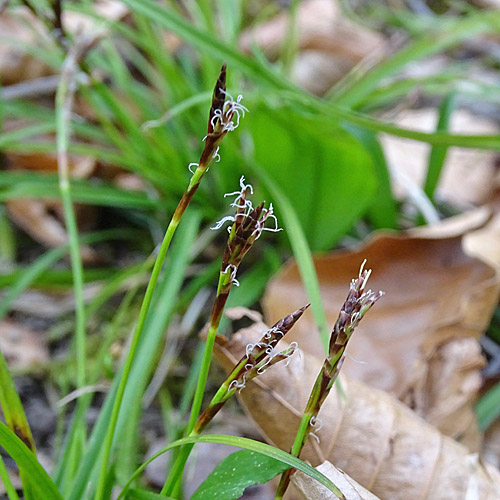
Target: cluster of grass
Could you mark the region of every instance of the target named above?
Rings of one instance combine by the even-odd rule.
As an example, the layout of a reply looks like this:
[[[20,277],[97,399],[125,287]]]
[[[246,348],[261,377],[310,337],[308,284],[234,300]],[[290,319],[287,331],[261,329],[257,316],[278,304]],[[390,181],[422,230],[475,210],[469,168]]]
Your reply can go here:
[[[61,435],[53,478],[47,476],[27,449],[7,427],[0,427],[0,441],[28,479],[25,498],[92,498],[98,483],[97,498],[109,498],[112,489],[134,479],[136,490],[128,490],[128,498],[155,498],[139,486],[139,429],[143,398],[173,316],[186,308],[202,288],[216,285],[220,262],[207,262],[202,250],[216,237],[208,228],[225,212],[223,194],[234,189],[242,173],[257,184],[256,197],[272,199],[285,232],[274,237],[278,244],[257,250],[237,289],[231,292],[229,303],[248,306],[258,299],[269,278],[290,251],[296,257],[326,349],[328,331],[310,252],[332,249],[345,235],[356,235],[355,223],[364,217],[373,229],[400,227],[401,212],[392,194],[388,170],[378,135],[382,132],[431,144],[425,191],[432,198],[449,146],[500,149],[498,136],[457,136],[448,132],[449,118],[460,98],[494,100],[499,98],[487,85],[467,79],[457,66],[436,76],[401,80],[396,77],[405,66],[451,48],[474,36],[500,32],[500,14],[492,11],[470,11],[463,15],[439,15],[420,22],[401,13],[396,20],[407,29],[408,39],[404,47],[368,71],[352,71],[323,98],[314,97],[294,85],[284,76],[293,52],[288,46],[277,63],[271,64],[257,49],[249,56],[236,49],[240,32],[247,26],[247,2],[227,0],[159,4],[153,0],[123,0],[130,11],[128,22],[101,22],[108,34],[70,68],[68,55],[75,38],[67,34],[67,45],[51,37],[25,49],[61,74],[54,106],[33,98],[5,98],[0,101],[0,116],[4,123],[19,122],[23,125],[0,135],[1,151],[90,155],[103,164],[116,165],[142,178],[150,188],[145,192],[129,192],[101,179],[71,181],[63,168],[58,175],[3,171],[0,180],[0,201],[22,198],[60,198],[64,204],[69,245],[48,251],[27,266],[18,266],[1,277],[7,289],[0,301],[0,318],[7,314],[14,300],[32,285],[47,286],[54,283],[73,288],[76,300],[76,327],[62,328],[75,333],[72,356],[76,375],[63,383],[62,391],[94,385],[107,374],[107,351],[128,324],[140,321],[127,361],[112,376],[112,384],[90,435],[85,418],[92,403],[91,394],[81,394],[68,426],[64,410],[59,414]],[[223,145],[222,160],[210,170],[183,218],[168,254],[166,245],[137,265],[84,270],[79,255],[79,245],[118,241],[133,245],[146,239],[151,252],[159,243],[190,177],[186,166],[199,157],[215,78],[224,60],[230,69],[227,89],[235,94],[244,93],[244,103],[250,110],[243,124]],[[170,449],[194,442],[222,442],[262,453],[314,475],[300,460],[265,445],[227,436],[196,436],[174,441],[183,434],[182,417],[189,415],[202,362],[201,349],[193,359],[178,409],[182,418],[176,422],[168,388],[163,386],[158,395],[167,421],[175,423],[166,429]],[[391,108],[416,85],[423,94],[442,101],[436,132],[426,133],[404,129],[375,117],[374,110]],[[79,235],[72,208],[74,202],[104,207],[126,227]],[[5,366],[0,366],[2,406],[7,420],[21,423],[31,447],[30,433]],[[96,328],[103,341],[92,353],[89,349],[90,325],[113,296],[123,297],[109,324]],[[2,256],[13,259],[16,243],[4,212],[0,212]],[[99,20],[92,2],[65,3],[63,9],[79,11]],[[82,299],[85,282],[106,281],[97,296],[87,303]],[[41,19],[50,11],[50,2],[27,2]],[[154,265],[152,286],[146,293],[147,308],[139,311],[144,285]],[[72,275],[53,269],[68,253],[71,257]],[[170,48],[164,37],[168,32],[183,42],[179,49]],[[68,114],[67,103],[77,97],[80,115]],[[0,473],[11,499],[17,498],[1,466]],[[79,81],[75,96],[70,84]],[[197,274],[189,271],[197,263]]]

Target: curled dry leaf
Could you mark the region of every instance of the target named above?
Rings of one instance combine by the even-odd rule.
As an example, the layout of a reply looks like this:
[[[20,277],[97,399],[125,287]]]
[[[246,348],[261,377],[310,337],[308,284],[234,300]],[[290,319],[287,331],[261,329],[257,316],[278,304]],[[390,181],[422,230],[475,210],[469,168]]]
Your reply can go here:
[[[342,17],[340,5],[336,1],[326,0],[309,0],[300,3],[297,13],[297,44],[298,52],[292,68],[292,77],[294,81],[311,92],[322,94],[351,69],[369,56],[372,60],[385,54],[385,40],[381,35]],[[253,44],[257,45],[269,58],[277,58],[288,39],[290,29],[288,13],[283,13],[243,34],[240,40],[240,47],[245,51],[250,51]]]
[[[378,498],[342,471],[326,460],[320,465],[316,469],[327,477],[337,486],[344,496],[345,500],[378,500]],[[312,478],[300,471],[296,471],[292,477],[292,482],[297,489],[301,492],[305,500],[334,500],[339,498],[336,495]]]
[[[459,206],[479,205],[486,202],[492,195],[498,184],[496,177],[497,169],[495,162],[497,156],[495,152],[479,150],[450,148],[445,163],[437,188],[436,195],[441,198]],[[399,172],[419,186],[423,186],[427,167],[430,148],[428,144],[390,136],[384,134],[381,139],[384,151],[390,168],[392,172]],[[476,116],[467,111],[457,109],[452,115],[450,128],[451,132],[459,134],[498,134],[498,126],[491,121]],[[436,109],[422,109],[420,110],[407,110],[394,118],[395,124],[420,131],[431,132],[435,131],[438,117]],[[399,186],[396,175],[395,190],[396,196],[405,197],[406,193]]]
[[[318,439],[309,439],[300,457],[316,465],[328,460],[339,467],[367,489],[381,498],[400,500],[415,498],[426,500],[465,499],[470,491],[475,492],[478,500],[496,500],[500,489],[500,472],[490,465],[484,465],[462,445],[445,436],[389,394],[341,375],[340,379],[345,396],[334,390],[327,398],[319,414],[320,426],[314,431]],[[312,355],[303,352],[293,356],[288,366],[276,365],[249,383],[238,396],[269,442],[288,452],[293,441],[312,386],[321,367],[321,362]],[[238,332],[226,345],[217,346],[216,355],[226,370],[230,370],[249,344],[256,341],[261,333],[248,328]]]
[[[473,255],[477,257],[498,269],[500,268],[500,213],[497,213],[485,226],[469,233],[464,236],[464,249],[469,255]]]
[[[42,335],[15,322],[5,320],[0,323],[0,350],[4,356],[9,367],[16,371],[26,371],[43,365],[48,361],[49,357],[48,349],[43,339]]]
[[[476,416],[472,406],[482,385],[482,377],[480,371],[486,364],[477,340],[469,337],[451,340],[436,348],[427,359],[420,359],[414,370],[414,382],[409,384],[409,389],[401,397],[402,401],[446,435],[452,437],[467,446],[470,450],[479,451],[481,442],[481,438],[476,423]]]

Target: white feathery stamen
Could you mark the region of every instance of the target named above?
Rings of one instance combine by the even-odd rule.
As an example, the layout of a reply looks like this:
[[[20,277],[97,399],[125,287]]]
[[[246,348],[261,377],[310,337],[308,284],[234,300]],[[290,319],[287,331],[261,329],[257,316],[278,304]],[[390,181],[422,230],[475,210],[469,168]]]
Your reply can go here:
[[[194,162],[193,162],[188,165],[188,169],[192,175],[193,173],[194,175],[194,170],[191,168],[194,167],[199,168],[199,164]]]
[[[213,230],[217,230],[221,228],[225,223],[225,222],[229,221],[234,222],[235,219],[234,216],[225,216],[216,223],[215,226],[214,226],[209,229]]]
[[[220,162],[221,157],[220,159],[219,149],[221,148],[217,147],[212,156],[212,159],[215,159],[216,162]]]

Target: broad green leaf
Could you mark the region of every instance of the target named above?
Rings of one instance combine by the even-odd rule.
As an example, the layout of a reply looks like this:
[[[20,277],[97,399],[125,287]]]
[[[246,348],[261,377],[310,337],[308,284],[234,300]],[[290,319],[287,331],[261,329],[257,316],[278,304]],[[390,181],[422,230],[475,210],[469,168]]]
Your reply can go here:
[[[190,500],[232,500],[240,498],[246,487],[256,484],[262,484],[288,469],[289,466],[273,458],[248,450],[241,450],[230,455],[220,462],[195,492]]]
[[[359,140],[371,157],[374,175],[377,177],[377,191],[369,210],[368,215],[376,228],[397,229],[397,213],[395,200],[392,191],[390,174],[384,152],[380,143],[375,133],[349,124],[345,124],[344,128]]]
[[[328,351],[329,335],[329,327],[322,303],[318,280],[310,249],[296,212],[294,207],[282,190],[260,166],[254,165],[254,169],[259,177],[271,194],[274,201],[281,206],[283,213],[283,223],[293,252],[298,264],[302,280],[310,302],[315,321],[318,326],[321,340],[326,354]]]
[[[348,133],[338,128],[334,130],[318,118],[312,119],[299,115],[290,108],[270,109],[262,106],[245,117],[245,128],[251,131],[254,143],[254,158],[256,163],[261,166],[286,195],[292,204],[299,219],[312,251],[322,251],[330,249],[352,226],[363,214],[372,202],[376,191],[377,183],[371,158],[360,144]],[[278,214],[283,214],[282,206],[275,204],[275,209]]]

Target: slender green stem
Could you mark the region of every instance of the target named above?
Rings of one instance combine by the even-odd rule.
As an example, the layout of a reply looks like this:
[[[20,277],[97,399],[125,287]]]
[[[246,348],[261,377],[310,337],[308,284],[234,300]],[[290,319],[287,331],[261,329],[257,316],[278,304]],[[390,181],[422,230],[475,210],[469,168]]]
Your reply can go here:
[[[73,74],[76,63],[74,57],[68,56],[55,99],[56,109],[57,148],[58,155],[59,185],[62,199],[64,215],[69,242],[75,300],[76,321],[75,334],[77,366],[77,386],[81,389],[85,384],[85,368],[86,364],[85,353],[85,312],[83,296],[83,269],[78,240],[78,232],[70,189],[70,180],[68,158],[68,147],[70,132],[70,120],[74,94],[74,87]]]
[[[95,499],[98,500],[103,500],[106,482],[106,477],[109,459],[115,430],[123,397],[133,361],[146,319],[153,295],[167,251],[180,219],[184,210],[179,214],[177,209],[168,227],[153,268],[150,280],[147,287],[137,323],[125,361],[122,375],[114,403],[111,417],[104,442],[103,453],[100,470]]]
[[[219,276],[218,292],[214,305],[214,313],[212,314],[206,341],[199,375],[191,409],[189,421],[186,430],[185,435],[189,437],[199,434],[194,432],[195,425],[201,408],[212,357],[213,348],[217,332],[223,312],[228,293],[220,294],[224,284],[227,282],[227,272],[221,272]],[[182,448],[178,456],[161,492],[164,495],[174,495],[179,489],[181,484],[182,474],[187,460],[194,445],[190,444]]]
[[[301,451],[308,437],[311,426],[311,421],[316,415],[320,405],[318,404],[320,399],[321,393],[323,375],[323,371],[322,369],[316,380],[303,415],[293,444],[291,450],[290,454],[295,457],[299,457]],[[291,474],[294,469],[288,469],[283,473],[275,496],[275,500],[281,500],[289,484]]]

